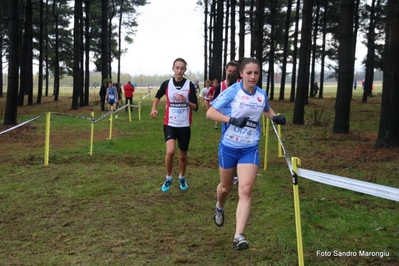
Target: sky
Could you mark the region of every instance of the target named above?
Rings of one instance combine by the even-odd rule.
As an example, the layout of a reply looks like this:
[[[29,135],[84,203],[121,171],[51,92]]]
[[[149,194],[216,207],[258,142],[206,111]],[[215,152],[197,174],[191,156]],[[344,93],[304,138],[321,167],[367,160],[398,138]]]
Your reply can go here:
[[[195,73],[197,72],[202,73],[204,62],[204,39],[203,11],[196,4],[197,0],[149,0],[150,4],[138,8],[139,15],[137,20],[138,26],[136,29],[136,33],[133,37],[134,42],[130,44],[123,43],[123,48],[127,48],[128,52],[122,57],[121,64],[121,72],[129,74],[133,76],[142,74],[145,75],[156,75],[173,74],[172,69],[173,62],[176,58],[181,57],[187,61],[189,70]],[[361,69],[360,61],[365,55],[365,45],[358,43],[355,56],[359,59],[355,62],[356,71]],[[118,67],[115,60],[112,65],[115,72]]]
[[[156,75],[173,74],[172,69],[173,62],[176,58],[181,57],[186,60],[189,70],[193,72],[203,72],[204,58],[204,39],[203,12],[196,5],[196,0],[149,0],[150,4],[138,8],[139,16],[137,20],[138,26],[136,29],[136,35],[132,36],[134,41],[132,44],[124,44],[123,48],[128,48],[128,52],[122,57],[121,64],[121,72],[133,75]],[[114,62],[112,68],[116,71],[118,63]]]

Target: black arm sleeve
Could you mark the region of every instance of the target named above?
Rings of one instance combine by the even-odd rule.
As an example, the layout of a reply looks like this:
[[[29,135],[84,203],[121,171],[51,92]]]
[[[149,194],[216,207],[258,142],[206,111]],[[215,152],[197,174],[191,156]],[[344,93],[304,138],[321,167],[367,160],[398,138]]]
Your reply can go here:
[[[166,93],[167,85],[168,87],[169,80],[165,81],[161,84],[161,85],[155,96],[155,98],[161,99]]]
[[[190,86],[189,101],[192,103],[196,104],[196,108],[193,110],[196,111],[198,110],[198,101],[196,92],[196,88],[194,84],[191,82],[190,81]]]

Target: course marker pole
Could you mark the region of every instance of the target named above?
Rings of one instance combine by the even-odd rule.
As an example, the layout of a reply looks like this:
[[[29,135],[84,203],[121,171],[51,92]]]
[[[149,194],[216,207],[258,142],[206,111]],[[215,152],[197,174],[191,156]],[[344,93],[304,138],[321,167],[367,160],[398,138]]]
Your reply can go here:
[[[45,138],[45,144],[44,161],[44,165],[46,165],[46,167],[49,163],[49,154],[50,132],[50,128],[51,114],[49,111],[46,115],[46,121]]]
[[[110,129],[109,136],[108,140],[109,138],[111,141],[112,137],[112,132],[113,118],[113,107],[111,107],[110,122]]]
[[[91,134],[90,149],[90,155],[91,157],[93,153],[93,149],[94,133],[94,122],[93,120],[94,116],[94,112],[91,112],[92,121],[91,124]]]
[[[286,151],[282,142],[279,134],[277,130],[274,122],[271,122],[275,133],[281,146],[282,151],[285,156],[286,160],[292,179],[293,183],[294,197],[295,217],[296,229],[297,238],[298,260],[298,265],[303,266],[304,264],[302,237],[300,217],[299,197],[298,186],[298,176],[297,174],[298,170],[297,165],[300,165],[300,160],[295,157],[290,160],[290,159]]]
[[[277,142],[278,150],[278,157],[284,157],[284,155],[282,153],[282,149],[281,145]],[[281,126],[279,123],[277,126],[278,135],[281,137]],[[279,113],[278,114],[279,116]]]
[[[293,157],[292,159],[291,157],[293,175],[292,173],[293,185],[294,200],[295,216],[296,229],[297,241],[298,263],[298,265],[303,266],[304,264],[303,248],[302,239],[301,223],[300,210],[299,194],[298,185],[298,178],[297,174],[298,168],[297,166],[301,164],[300,159],[296,157]]]
[[[127,106],[128,110],[129,122],[133,121],[132,120],[132,114],[131,110],[132,106],[132,101],[128,101],[128,105]]]
[[[141,121],[141,99],[138,104],[139,105],[138,112],[139,117],[139,121]]]
[[[265,126],[266,128],[266,122],[265,124],[266,120],[266,116],[264,114],[262,117],[262,131],[263,135],[266,135],[266,131]]]
[[[264,161],[264,170],[266,170],[267,169],[268,159],[269,140],[269,127],[270,123],[269,119],[266,119],[266,123],[263,124],[267,124],[262,128],[266,127],[265,131],[264,129],[265,135],[265,144]],[[265,117],[264,115],[263,117]]]

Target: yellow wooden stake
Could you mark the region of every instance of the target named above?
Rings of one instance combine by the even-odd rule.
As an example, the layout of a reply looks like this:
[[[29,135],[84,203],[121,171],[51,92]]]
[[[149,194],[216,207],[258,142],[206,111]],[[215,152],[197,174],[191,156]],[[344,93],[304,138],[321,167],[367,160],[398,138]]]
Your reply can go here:
[[[129,105],[132,105],[132,102],[129,101],[128,104],[129,102],[128,108],[128,110],[129,122],[133,121],[132,120],[132,115],[131,108],[133,108]]]
[[[112,137],[112,132],[113,118],[113,108],[111,105],[110,123],[110,129],[109,136],[108,140],[109,138],[111,141]]]
[[[291,159],[293,175],[293,186],[294,198],[295,218],[296,228],[297,242],[298,260],[298,264],[299,266],[303,266],[304,264],[303,246],[302,241],[301,223],[300,210],[299,196],[298,185],[298,178],[296,174],[298,169],[298,167],[301,163],[299,158],[295,157],[291,158]]]
[[[268,169],[267,168],[268,160],[268,155],[269,139],[269,132],[270,120],[268,119],[266,119],[265,139],[265,145],[264,162],[264,170]],[[264,114],[263,117],[265,117]]]
[[[45,138],[45,144],[44,161],[44,165],[46,165],[46,167],[49,163],[49,155],[50,137],[50,128],[51,114],[49,111],[46,115],[46,121]]]
[[[91,128],[91,133],[90,148],[90,155],[91,157],[93,153],[93,149],[94,135],[94,122],[92,119]],[[94,112],[91,112],[91,117],[94,118]]]
[[[139,121],[141,121],[141,101],[139,101],[138,106],[139,104],[138,113],[139,117]]]

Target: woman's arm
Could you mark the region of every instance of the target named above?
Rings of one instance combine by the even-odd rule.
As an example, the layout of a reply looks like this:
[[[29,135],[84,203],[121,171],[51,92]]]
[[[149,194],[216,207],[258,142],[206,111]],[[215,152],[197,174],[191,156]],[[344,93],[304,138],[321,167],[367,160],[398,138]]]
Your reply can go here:
[[[211,106],[208,110],[206,114],[206,117],[214,121],[226,123],[229,123],[229,119],[231,118],[221,113],[213,107]]]

